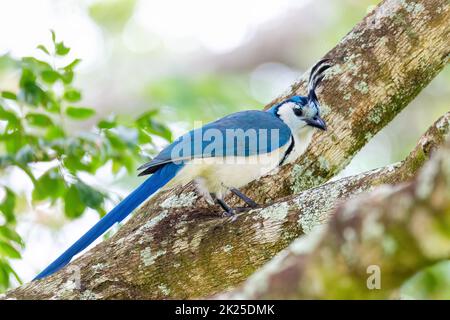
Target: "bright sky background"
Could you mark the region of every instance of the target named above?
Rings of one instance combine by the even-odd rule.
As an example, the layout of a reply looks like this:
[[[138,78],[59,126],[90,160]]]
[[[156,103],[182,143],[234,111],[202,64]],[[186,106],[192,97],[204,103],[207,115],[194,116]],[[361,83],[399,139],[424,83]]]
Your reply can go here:
[[[200,45],[214,52],[222,53],[236,48],[262,24],[291,9],[303,6],[310,0],[205,0],[167,0],[163,1],[153,0],[142,0],[137,3],[135,12],[125,28],[123,40],[129,49],[139,52],[151,50],[161,45],[176,51],[186,52]],[[3,31],[0,40],[0,53],[10,52],[18,56],[35,54],[35,43],[49,43],[48,29],[57,30],[58,35],[71,45],[76,56],[82,57],[85,64],[95,63],[104,53],[102,49],[104,45],[101,31],[88,15],[85,9],[88,4],[94,1],[88,0],[0,0],[0,27]],[[162,42],[147,42],[148,34],[155,34]]]

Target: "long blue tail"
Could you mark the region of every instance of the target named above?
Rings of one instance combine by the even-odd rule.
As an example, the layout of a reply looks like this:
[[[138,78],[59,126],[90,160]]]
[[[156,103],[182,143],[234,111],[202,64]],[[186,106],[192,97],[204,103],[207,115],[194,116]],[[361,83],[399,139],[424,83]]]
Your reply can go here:
[[[33,279],[36,280],[50,275],[57,271],[69,263],[74,256],[83,250],[116,223],[121,221],[150,196],[170,181],[177,173],[182,166],[179,164],[169,163],[157,171],[129,195],[107,214],[59,257]]]

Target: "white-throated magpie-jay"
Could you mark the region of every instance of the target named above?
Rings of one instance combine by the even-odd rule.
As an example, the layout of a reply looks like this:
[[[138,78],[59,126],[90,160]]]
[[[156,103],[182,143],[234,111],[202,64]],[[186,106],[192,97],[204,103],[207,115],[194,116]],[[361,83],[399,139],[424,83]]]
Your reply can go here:
[[[224,202],[224,196],[231,191],[251,207],[255,207],[256,203],[237,189],[280,166],[295,159],[304,152],[310,141],[315,127],[326,131],[326,125],[320,116],[320,106],[315,91],[324,76],[324,71],[330,67],[329,60],[325,59],[318,62],[311,70],[309,79],[307,96],[293,96],[264,111],[251,110],[234,113],[197,129],[191,131],[180,137],[164,149],[151,161],[140,167],[141,175],[153,174],[106,215],[59,257],[38,275],[35,279],[43,278],[55,272],[70,262],[72,258],[105,232],[114,224],[121,221],[150,196],[159,190],[170,188],[179,185],[185,185],[193,181],[199,193],[205,197],[207,201],[219,204],[227,214],[233,214],[234,210]]]

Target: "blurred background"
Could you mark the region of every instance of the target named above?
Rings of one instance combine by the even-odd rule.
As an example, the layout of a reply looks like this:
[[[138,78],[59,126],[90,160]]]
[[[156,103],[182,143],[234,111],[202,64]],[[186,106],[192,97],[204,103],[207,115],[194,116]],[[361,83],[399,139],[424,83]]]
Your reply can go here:
[[[373,0],[214,0],[164,0],[0,0],[0,54],[15,58],[30,56],[44,59],[46,53],[36,48],[38,44],[51,45],[50,28],[71,50],[64,58],[69,62],[75,58],[83,60],[77,65],[74,84],[82,93],[81,104],[95,109],[96,115],[88,120],[67,123],[67,130],[74,134],[91,130],[98,120],[117,115],[136,117],[149,110],[158,110],[154,120],[167,126],[175,137],[191,128],[195,120],[206,122],[236,111],[247,109],[259,109],[283,92],[310,66],[332,48],[360,20],[380,1]],[[17,200],[15,229],[25,244],[21,250],[21,258],[11,260],[11,266],[23,281],[28,281],[57,256],[99,219],[98,211],[89,209],[75,219],[70,219],[62,213],[61,206],[50,203],[35,204],[30,199],[33,185],[27,175],[17,170],[1,175],[1,182],[21,195]],[[339,176],[354,174],[402,160],[413,147],[420,136],[440,115],[449,110],[450,92],[450,73],[447,67],[391,124],[374,137]],[[450,297],[450,264],[442,264],[419,275],[420,280],[404,285],[405,297]],[[109,161],[87,181],[113,195],[104,208],[110,208],[134,187],[141,181],[125,170],[118,170],[112,175]],[[0,64],[0,91],[17,89],[18,75]],[[154,137],[152,144],[155,152],[168,142],[160,137]],[[16,286],[19,282],[13,278],[10,286]]]

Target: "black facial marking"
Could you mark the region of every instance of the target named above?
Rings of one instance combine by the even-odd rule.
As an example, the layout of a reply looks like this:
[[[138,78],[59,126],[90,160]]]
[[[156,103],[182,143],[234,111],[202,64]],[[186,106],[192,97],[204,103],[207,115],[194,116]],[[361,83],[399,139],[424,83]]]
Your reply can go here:
[[[278,165],[281,166],[283,165],[289,155],[292,151],[294,147],[295,143],[294,138],[291,137],[291,142],[282,159],[281,160]]]

